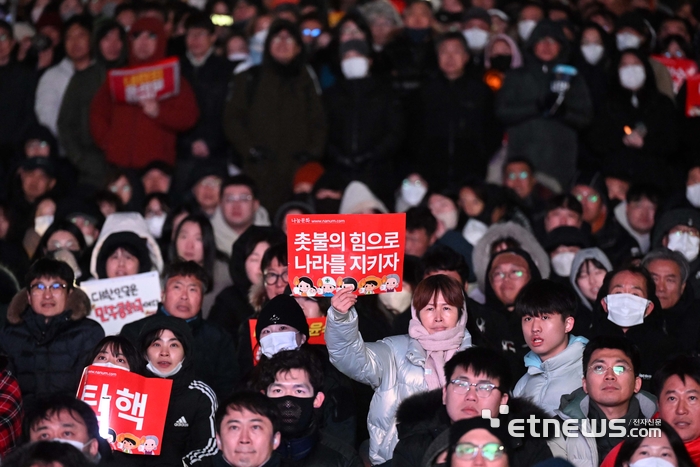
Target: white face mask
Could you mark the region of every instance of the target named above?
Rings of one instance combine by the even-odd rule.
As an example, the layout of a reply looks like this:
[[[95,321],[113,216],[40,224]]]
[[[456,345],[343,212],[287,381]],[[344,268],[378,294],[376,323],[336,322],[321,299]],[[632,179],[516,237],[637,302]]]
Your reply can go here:
[[[341,68],[342,72],[346,79],[359,79],[364,78],[367,76],[369,69],[369,60],[365,57],[352,57],[341,60]]]
[[[34,224],[34,229],[39,236],[43,236],[48,229],[54,221],[54,215],[44,215],[42,216],[35,217]]]
[[[606,300],[608,311],[608,320],[622,327],[628,327],[643,324],[645,312],[649,303],[649,300],[627,293],[615,294],[607,295]]]
[[[51,441],[58,442],[68,444],[76,448],[82,452],[83,452],[86,443],[82,443],[78,441],[74,440],[59,438],[55,438]]]
[[[95,241],[95,238],[91,235],[84,235],[85,243],[86,241],[86,246],[89,247],[93,245]]]
[[[639,460],[635,462],[630,464],[629,467],[674,467],[674,464],[662,458],[656,457],[646,457]]]
[[[533,20],[523,20],[518,23],[517,27],[518,31],[518,34],[523,41],[527,41],[531,35],[535,28],[538,23]]]
[[[484,49],[487,43],[489,38],[489,34],[488,32],[478,28],[471,28],[462,32],[466,40],[469,47],[472,51],[480,51]]]
[[[401,195],[404,200],[411,206],[417,206],[421,201],[427,192],[427,187],[423,185],[417,185],[413,183],[403,183],[401,189]]]
[[[295,350],[299,348],[299,345],[297,341],[297,332],[289,331],[283,332],[274,332],[264,336],[259,340],[262,352],[266,357],[271,358],[280,351],[289,350]]]
[[[163,378],[166,378],[174,375],[180,371],[184,363],[184,359],[176,365],[173,369],[168,372],[163,372],[157,368],[150,362],[147,365],[147,369],[148,369],[155,374]]]
[[[680,253],[690,262],[696,259],[700,250],[700,237],[694,236],[687,232],[679,232],[669,235],[669,238],[667,248]]]
[[[106,367],[104,368],[118,369],[128,371],[130,371],[121,366],[115,364],[111,362],[94,362],[90,364],[91,366]]]
[[[470,218],[467,222],[462,231],[462,235],[471,245],[475,246],[479,241],[485,234],[489,227],[484,223],[474,218]]]
[[[581,46],[581,50],[582,54],[587,62],[592,65],[596,65],[600,61],[602,57],[604,52],[604,47],[600,44],[585,44]]]
[[[227,56],[228,60],[232,62],[243,61],[247,60],[249,57],[249,55],[245,53],[239,52],[235,52],[237,53],[232,53]]]
[[[459,213],[456,209],[451,211],[445,212],[435,215],[437,220],[441,221],[447,230],[452,230],[457,227]]]
[[[573,252],[563,252],[565,253],[560,253],[551,258],[551,263],[553,268],[556,274],[562,277],[569,277],[571,272],[572,265],[576,254]]]
[[[402,291],[379,294],[379,300],[387,309],[397,314],[403,312],[411,305],[412,293],[403,289]]]
[[[619,78],[622,86],[627,89],[633,91],[639,90],[644,84],[646,78],[644,66],[640,65],[627,65],[619,68]]]
[[[700,183],[697,183],[686,187],[686,197],[691,204],[696,208],[700,207]]]
[[[641,39],[633,33],[626,32],[624,33],[620,33],[616,35],[616,40],[617,48],[621,51],[627,49],[637,49],[641,44]]]
[[[145,219],[149,232],[157,239],[161,238],[163,228],[167,215],[165,214],[149,217]]]

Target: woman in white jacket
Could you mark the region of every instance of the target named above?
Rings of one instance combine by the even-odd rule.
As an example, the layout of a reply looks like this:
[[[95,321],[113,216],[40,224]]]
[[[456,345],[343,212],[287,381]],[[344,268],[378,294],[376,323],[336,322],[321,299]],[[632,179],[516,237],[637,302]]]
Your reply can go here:
[[[398,441],[395,417],[397,407],[406,398],[413,394],[443,387],[446,383],[443,366],[456,352],[471,346],[471,337],[466,328],[467,317],[465,301],[461,285],[445,275],[435,275],[424,279],[415,289],[412,304],[412,319],[409,326],[409,334],[390,337],[374,343],[365,343],[358,329],[358,315],[353,306],[358,298],[348,289],[341,289],[331,300],[332,305],[328,313],[325,337],[332,364],[349,377],[371,386],[375,392],[371,402],[367,424],[370,435],[370,458],[373,465],[381,464],[391,459],[394,448]]]

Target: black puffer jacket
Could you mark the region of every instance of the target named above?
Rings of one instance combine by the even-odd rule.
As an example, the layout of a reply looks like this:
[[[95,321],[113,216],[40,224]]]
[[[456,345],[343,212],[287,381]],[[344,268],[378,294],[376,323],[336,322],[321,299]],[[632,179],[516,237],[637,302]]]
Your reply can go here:
[[[281,465],[285,467],[362,467],[362,462],[356,453],[346,444],[335,438],[318,431],[314,430],[314,432],[304,438],[297,440],[286,440],[282,438],[280,445],[276,451],[281,458]],[[300,449],[308,448],[309,445],[313,445],[309,454],[302,459],[292,460],[292,454]]]
[[[423,459],[429,452],[438,454],[448,449],[449,441],[449,433],[450,421],[442,401],[442,391],[438,389],[430,392],[417,394],[405,400],[399,407],[397,414],[399,441],[394,451],[391,467],[420,467]],[[529,467],[541,461],[551,458],[552,454],[544,438],[527,438],[512,438],[515,444],[513,448],[514,454],[511,459],[510,467]],[[540,408],[523,398],[511,398],[508,403],[510,410],[509,419],[526,419],[533,415],[540,420],[551,418]]]
[[[218,450],[215,439],[215,413],[217,409],[217,397],[209,386],[195,378],[195,368],[197,361],[193,358],[192,333],[184,320],[160,315],[157,315],[143,326],[139,339],[138,348],[142,348],[143,339],[147,333],[154,330],[167,329],[179,334],[184,337],[185,357],[183,365],[179,372],[169,378],[173,383],[165,423],[160,456],[133,456],[136,466],[153,467],[195,466],[202,467],[213,465],[213,459]],[[144,376],[153,378],[159,376],[146,369]]]
[[[0,333],[0,352],[8,355],[12,371],[18,379],[24,400],[25,410],[32,406],[36,398],[62,392],[75,394],[87,355],[105,335],[103,329],[96,321],[86,318],[90,311],[90,300],[81,289],[73,289],[67,299],[65,312],[46,321],[44,316],[38,314],[29,306],[27,290],[22,288],[14,297],[8,308],[7,325]]]

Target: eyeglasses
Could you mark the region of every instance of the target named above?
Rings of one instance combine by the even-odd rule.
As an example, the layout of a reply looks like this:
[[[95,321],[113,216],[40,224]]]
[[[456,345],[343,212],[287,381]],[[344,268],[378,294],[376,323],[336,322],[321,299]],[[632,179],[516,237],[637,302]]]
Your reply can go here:
[[[0,34],[0,42],[10,41],[10,36],[7,34]]]
[[[577,194],[579,195],[575,195],[575,197],[579,202],[583,202],[584,199],[591,203],[597,203],[600,199],[599,195],[591,195],[585,196],[581,194]]]
[[[288,272],[286,271],[281,274],[277,274],[275,273],[269,272],[264,275],[264,278],[265,284],[269,285],[273,285],[277,284],[277,283],[280,278],[284,284],[288,281]]]
[[[308,28],[304,28],[302,32],[304,36],[310,36],[315,38],[319,36],[320,36],[321,32],[322,32],[320,28],[312,28],[314,29]]]
[[[204,179],[198,183],[200,184],[200,185],[205,187],[214,188],[219,188],[221,185],[222,181],[219,179]]]
[[[131,190],[131,186],[129,185],[125,185],[121,187],[120,187],[116,185],[113,185],[110,187],[110,191],[116,194],[117,193],[121,191],[122,192],[130,192]]]
[[[520,172],[509,172],[507,176],[509,180],[514,180],[519,179],[524,180],[528,178],[529,178],[530,174],[526,171],[522,171]]]
[[[37,283],[29,286],[31,293],[36,295],[43,294],[46,290],[50,291],[52,295],[57,295],[61,291],[67,288],[67,284],[55,283],[48,285],[41,283]]]
[[[79,245],[71,240],[66,241],[68,242],[63,243],[56,241],[52,242],[50,245],[46,245],[49,251],[53,251],[61,249],[66,249],[74,251],[79,251]]]
[[[228,195],[224,197],[224,201],[227,203],[242,202],[249,202],[253,200],[253,196],[248,194],[243,194],[245,195]]]
[[[602,375],[607,373],[608,369],[612,369],[614,374],[617,376],[623,375],[625,373],[632,370],[625,365],[618,365],[608,366],[600,364],[589,365],[588,369],[592,370],[596,375]]]
[[[480,451],[483,457],[483,458],[489,461],[493,461],[502,457],[505,453],[505,449],[503,445],[494,442],[485,444],[481,446],[466,442],[457,444],[455,448],[455,454],[458,458],[467,459],[475,459]]]
[[[81,220],[83,225],[84,226],[89,226],[93,225],[93,222],[83,217],[75,216],[74,216],[69,219],[71,223],[72,223],[77,225]]]
[[[673,235],[680,236],[680,235],[686,233],[690,235],[688,236],[694,237],[698,237],[699,235],[697,231],[692,229],[687,229],[689,230],[678,230],[674,232],[669,234],[669,235]]]
[[[419,187],[424,185],[422,181],[420,180],[416,180],[412,181],[408,179],[404,179],[402,182],[402,185],[406,187],[413,186],[419,186]]]
[[[499,272],[493,272],[490,277],[492,281],[497,282],[505,280],[507,278],[511,280],[516,280],[524,277],[525,271],[516,269],[511,271],[505,272],[497,271]]]
[[[499,387],[491,383],[470,383],[470,382],[458,379],[450,380],[450,383],[453,384],[453,392],[457,394],[467,394],[472,386],[475,388],[476,394],[477,396],[485,398],[490,396],[491,392],[495,389],[500,389]]]

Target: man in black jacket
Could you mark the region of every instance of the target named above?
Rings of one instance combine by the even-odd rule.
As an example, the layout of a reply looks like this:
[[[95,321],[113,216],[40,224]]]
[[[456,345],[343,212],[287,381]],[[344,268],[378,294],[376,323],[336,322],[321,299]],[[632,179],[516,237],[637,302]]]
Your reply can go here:
[[[323,404],[325,396],[321,390],[324,379],[323,367],[319,359],[312,353],[305,349],[278,352],[273,358],[260,363],[258,376],[255,386],[276,403],[281,415],[281,440],[276,452],[282,457],[282,465],[293,467],[361,467],[362,463],[356,453],[341,440],[331,437],[319,429],[319,422],[314,414]]]
[[[397,415],[399,442],[394,451],[391,467],[419,467],[428,450],[447,450],[449,442],[449,426],[456,421],[482,416],[482,411],[489,410],[494,418],[498,416],[500,406],[509,405],[509,418],[526,419],[532,415],[541,420],[549,417],[533,404],[524,399],[508,397],[511,384],[509,363],[501,353],[481,347],[472,347],[454,355],[445,365],[447,384],[443,389],[419,394],[407,399],[400,405]],[[512,467],[529,466],[552,457],[545,438],[528,438],[512,438],[514,454],[510,460]]]
[[[124,326],[120,334],[124,336],[136,345],[141,331],[148,322],[160,316],[171,316],[185,320],[193,333],[195,372],[196,377],[211,387],[220,399],[231,392],[238,381],[238,367],[235,356],[235,349],[231,335],[219,326],[203,319],[201,315],[202,298],[208,287],[210,281],[202,267],[191,261],[172,264],[166,271],[164,275],[165,289],[163,293],[162,302],[156,314],[142,319]]]

